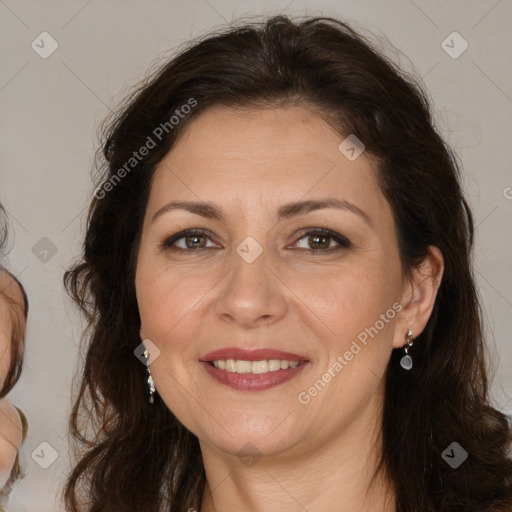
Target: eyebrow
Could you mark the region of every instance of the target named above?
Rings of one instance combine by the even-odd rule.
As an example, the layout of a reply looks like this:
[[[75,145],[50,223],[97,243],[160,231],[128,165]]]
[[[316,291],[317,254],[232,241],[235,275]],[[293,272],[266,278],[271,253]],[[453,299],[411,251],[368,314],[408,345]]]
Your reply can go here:
[[[326,198],[321,200],[308,200],[288,203],[282,206],[278,212],[278,222],[287,219],[321,209],[330,208],[335,208],[351,212],[362,218],[368,225],[373,226],[369,215],[355,205],[345,200],[340,200],[336,198]],[[222,208],[208,202],[171,201],[159,209],[152,217],[151,222],[154,222],[157,218],[170,211],[178,209],[182,209],[203,217],[217,220],[222,222],[226,222],[226,216]]]

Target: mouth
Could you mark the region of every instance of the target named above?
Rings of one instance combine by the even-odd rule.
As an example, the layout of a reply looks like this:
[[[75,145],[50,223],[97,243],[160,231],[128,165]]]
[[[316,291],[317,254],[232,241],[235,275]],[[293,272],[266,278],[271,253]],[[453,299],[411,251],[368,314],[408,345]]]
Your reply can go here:
[[[221,383],[237,390],[254,391],[259,391],[271,388],[283,383],[293,378],[309,364],[309,359],[296,354],[269,349],[248,350],[233,348],[229,348],[211,352],[200,359],[200,363],[212,378]]]
[[[250,373],[255,374],[260,374],[282,370],[286,370],[290,368],[296,368],[301,363],[306,361],[295,361],[274,359],[254,361],[244,360],[227,359],[227,360],[221,359],[207,362],[214,367],[221,370],[232,373],[246,374]]]

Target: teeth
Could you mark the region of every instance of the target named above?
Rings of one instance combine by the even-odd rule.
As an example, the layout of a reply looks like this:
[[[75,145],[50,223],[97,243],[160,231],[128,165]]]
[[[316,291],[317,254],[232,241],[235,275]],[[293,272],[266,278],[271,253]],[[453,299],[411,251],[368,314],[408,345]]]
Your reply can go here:
[[[219,369],[234,373],[247,373],[258,374],[276,371],[282,369],[294,368],[299,365],[299,361],[292,361],[272,359],[268,360],[252,361],[228,359],[229,360],[217,360],[212,362],[214,366]]]
[[[281,369],[281,364],[280,360],[273,359],[268,361],[268,370],[271,371],[275,371]]]
[[[235,364],[237,373],[251,373],[252,369],[252,363],[249,361],[237,360]]]

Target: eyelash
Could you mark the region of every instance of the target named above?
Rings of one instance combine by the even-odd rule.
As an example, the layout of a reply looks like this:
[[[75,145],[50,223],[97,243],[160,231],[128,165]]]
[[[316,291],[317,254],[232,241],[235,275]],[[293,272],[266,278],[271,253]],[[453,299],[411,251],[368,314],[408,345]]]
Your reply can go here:
[[[325,249],[299,249],[313,254],[324,253],[329,253],[343,249],[347,249],[352,246],[351,242],[346,238],[331,230],[324,228],[314,228],[316,229],[311,229],[302,235],[295,243],[307,237],[318,235],[330,238],[339,244],[337,247],[332,247]],[[184,230],[169,237],[161,244],[164,250],[169,250],[185,252],[198,251],[198,250],[211,249],[211,247],[202,247],[194,249],[190,248],[186,249],[172,246],[177,241],[187,237],[188,236],[195,236],[202,235],[208,237],[211,241],[211,234],[206,230],[198,228]]]

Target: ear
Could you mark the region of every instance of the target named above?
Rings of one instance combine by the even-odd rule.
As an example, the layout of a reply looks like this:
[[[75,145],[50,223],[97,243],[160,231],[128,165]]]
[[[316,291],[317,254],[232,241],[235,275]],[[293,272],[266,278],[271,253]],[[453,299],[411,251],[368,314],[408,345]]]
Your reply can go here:
[[[143,327],[141,325],[139,332],[140,337],[141,341],[144,341],[146,338],[146,336],[145,336]]]
[[[404,281],[403,291],[401,301],[402,309],[397,316],[395,331],[393,342],[393,347],[398,348],[403,347],[406,343],[405,336],[408,330],[411,329],[414,339],[423,331],[431,315],[444,270],[444,260],[441,252],[436,246],[429,246],[427,254],[422,262],[417,267],[412,270],[412,274]]]

